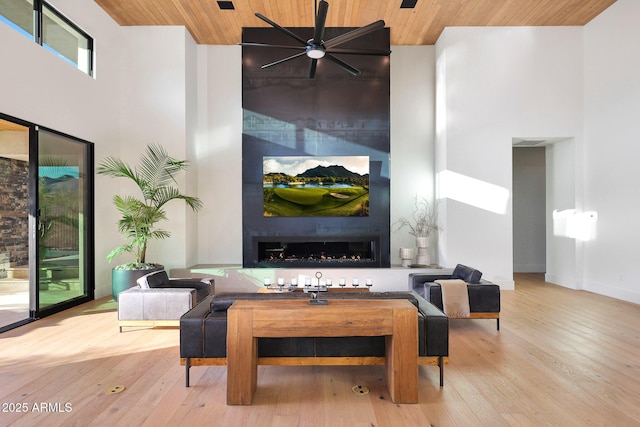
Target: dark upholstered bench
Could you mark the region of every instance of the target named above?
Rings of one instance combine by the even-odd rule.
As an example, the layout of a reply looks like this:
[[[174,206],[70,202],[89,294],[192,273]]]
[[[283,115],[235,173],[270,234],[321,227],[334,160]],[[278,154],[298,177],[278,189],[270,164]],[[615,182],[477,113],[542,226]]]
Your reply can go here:
[[[466,281],[469,298],[470,319],[496,319],[498,331],[500,327],[500,290],[499,286],[489,281],[481,279],[482,273],[473,268],[458,264],[451,274],[414,273],[409,275],[409,290],[414,291],[428,301],[440,309],[443,310],[442,296],[442,292],[440,284],[434,282],[437,280],[458,279]]]
[[[186,368],[186,385],[189,386],[189,370],[191,366],[206,365],[226,365],[227,317],[227,309],[237,300],[309,299],[311,294],[291,292],[288,293],[240,293],[215,295],[209,297],[182,316],[180,320],[180,356]],[[345,365],[384,364],[385,348],[385,337],[301,337],[297,338],[258,338],[258,365],[302,365],[306,364]],[[413,292],[370,292],[344,293],[340,292],[323,294],[322,299],[408,299],[418,308],[418,364],[423,365],[438,365],[440,372],[440,385],[443,385],[444,366],[448,358],[448,317],[440,310]]]

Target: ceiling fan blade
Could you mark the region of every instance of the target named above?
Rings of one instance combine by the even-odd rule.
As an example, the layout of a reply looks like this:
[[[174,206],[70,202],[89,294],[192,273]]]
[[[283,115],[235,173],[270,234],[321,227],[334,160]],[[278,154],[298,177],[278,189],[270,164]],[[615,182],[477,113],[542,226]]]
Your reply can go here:
[[[315,59],[312,59],[310,62],[309,74],[308,78],[310,79],[314,79],[315,78],[317,62],[319,60]]]
[[[238,43],[239,46],[257,47],[278,48],[283,49],[306,50],[306,46],[299,46],[277,45],[269,44],[257,43],[247,42]]]
[[[319,4],[317,14],[315,20],[314,32],[313,43],[317,45],[321,45],[324,34],[326,19],[327,17],[329,4],[325,1],[321,0]]]
[[[324,47],[327,49],[330,49],[341,44],[348,42],[371,32],[377,30],[384,28],[385,23],[382,19],[362,27],[358,28],[336,37],[329,40],[324,43]]]
[[[301,52],[297,54],[291,56],[271,63],[263,65],[261,68],[263,69],[271,67],[297,58],[306,55],[306,50],[305,52]]]
[[[336,64],[354,76],[356,76],[361,73],[360,72],[359,70],[339,59],[330,54],[325,54],[324,58],[328,59]]]
[[[256,16],[265,22],[284,33],[290,37],[291,37],[298,41],[302,44],[306,46],[307,42],[307,41],[303,39],[294,33],[279,25],[263,15],[259,13],[255,13],[255,17]]]
[[[334,48],[326,51],[327,53],[338,54],[366,55],[389,56],[392,52],[389,50],[378,50],[356,49],[348,49]]]

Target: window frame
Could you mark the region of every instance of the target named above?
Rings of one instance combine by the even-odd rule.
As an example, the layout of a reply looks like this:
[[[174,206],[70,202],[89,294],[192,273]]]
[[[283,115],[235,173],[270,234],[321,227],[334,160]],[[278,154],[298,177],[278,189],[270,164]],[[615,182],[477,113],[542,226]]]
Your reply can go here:
[[[32,0],[33,13],[32,28],[32,33],[30,34],[14,28],[17,31],[30,38],[36,43],[60,57],[65,61],[75,66],[75,68],[94,78],[94,42],[93,38],[76,24],[45,0]],[[45,10],[66,25],[80,37],[86,39],[87,59],[87,63],[80,64],[79,57],[74,61],[57,50],[52,46],[44,43],[44,22]],[[10,22],[15,26],[19,27],[19,25],[5,17],[6,21]],[[83,66],[86,66],[86,71]]]

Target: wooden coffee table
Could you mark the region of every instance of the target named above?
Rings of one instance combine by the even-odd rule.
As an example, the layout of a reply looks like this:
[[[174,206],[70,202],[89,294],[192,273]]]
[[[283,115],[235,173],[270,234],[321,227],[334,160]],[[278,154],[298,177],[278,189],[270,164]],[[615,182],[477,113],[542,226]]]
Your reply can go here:
[[[418,342],[417,309],[410,301],[402,299],[388,300],[330,300],[329,305],[310,305],[308,300],[238,300],[227,311],[227,405],[251,405],[257,386],[257,337],[337,337],[360,336],[386,336],[386,353],[385,357],[387,385],[392,401],[396,403],[418,403]]]

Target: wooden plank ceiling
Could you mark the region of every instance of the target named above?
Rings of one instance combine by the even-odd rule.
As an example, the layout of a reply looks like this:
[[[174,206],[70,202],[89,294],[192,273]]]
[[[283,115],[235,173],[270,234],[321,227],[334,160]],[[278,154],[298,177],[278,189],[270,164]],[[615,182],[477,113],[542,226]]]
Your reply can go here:
[[[399,8],[403,0],[328,0],[330,6],[327,21],[327,27],[358,27],[382,18],[391,30],[391,45],[434,45],[445,26],[583,26],[616,1],[614,0],[418,0],[415,8]],[[125,26],[154,25],[179,25],[186,26],[198,44],[208,44],[229,45],[241,42],[241,27],[269,26],[253,15],[259,12],[284,27],[313,27],[314,0],[232,0],[235,10],[221,10],[216,0],[94,0],[119,24]]]

